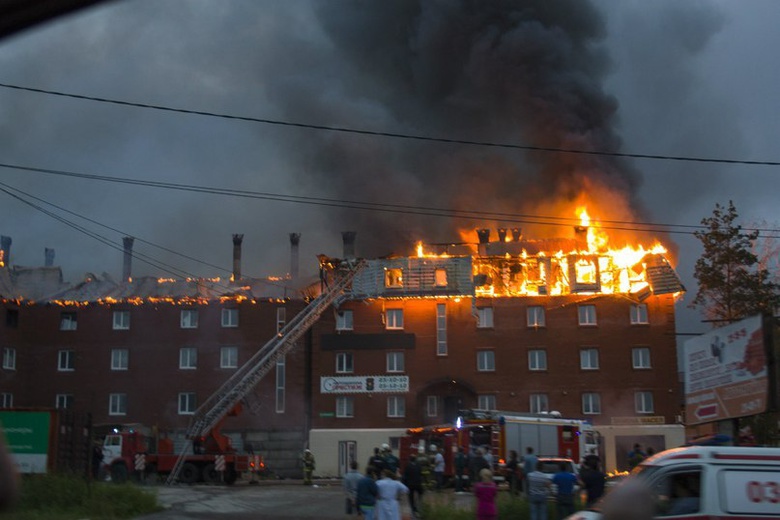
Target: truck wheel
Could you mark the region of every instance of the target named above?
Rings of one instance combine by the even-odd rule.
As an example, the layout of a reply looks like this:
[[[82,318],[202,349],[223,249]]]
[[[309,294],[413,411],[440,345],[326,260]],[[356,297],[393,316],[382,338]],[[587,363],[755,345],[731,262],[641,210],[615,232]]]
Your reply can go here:
[[[128,470],[126,464],[120,462],[114,463],[111,467],[111,480],[116,483],[125,483],[128,479]]]
[[[220,476],[220,472],[216,471],[215,464],[211,463],[204,467],[203,472],[203,480],[207,483],[218,483],[221,481]]]
[[[200,470],[196,464],[188,462],[183,465],[179,474],[179,481],[186,484],[191,484],[197,482],[200,476]]]
[[[226,469],[224,473],[224,481],[227,485],[231,485],[235,483],[239,475],[238,474],[233,465],[227,465]]]

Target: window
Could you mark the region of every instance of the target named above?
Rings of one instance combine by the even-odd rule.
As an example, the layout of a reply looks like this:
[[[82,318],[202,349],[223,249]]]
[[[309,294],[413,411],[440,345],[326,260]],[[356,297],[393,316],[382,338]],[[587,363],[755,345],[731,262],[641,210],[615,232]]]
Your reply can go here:
[[[657,505],[655,518],[677,516],[683,515],[690,518],[698,518],[702,516],[696,514],[702,510],[702,503],[700,499],[702,495],[702,470],[698,468],[686,468],[681,471],[668,472],[655,481],[652,490],[653,499]],[[757,484],[758,500],[761,501],[762,491],[761,484],[750,482],[748,489]],[[772,499],[764,499],[771,501]]]
[[[650,347],[636,347],[632,349],[632,365],[634,369],[651,369],[650,351]]]
[[[529,370],[536,371],[542,371],[547,370],[546,350],[538,349],[529,350],[528,360],[529,364]]]
[[[221,347],[220,352],[220,368],[224,368],[233,369],[238,367],[238,347],[234,346],[230,346],[228,347]]]
[[[55,408],[60,409],[68,409],[72,408],[73,404],[73,395],[69,394],[57,394],[55,400]]]
[[[477,328],[493,328],[493,307],[482,307],[477,309]]]
[[[597,324],[596,317],[596,305],[579,305],[578,308],[578,320],[579,325],[584,326],[594,326]]]
[[[447,273],[446,269],[442,268],[437,268],[439,269],[435,269],[434,276],[434,285],[437,287],[445,287],[448,285],[447,278]]]
[[[403,309],[386,309],[386,329],[391,330],[398,330],[403,329],[404,325],[403,314]]]
[[[426,403],[426,413],[428,417],[438,417],[438,396],[427,396]]]
[[[3,349],[2,368],[6,370],[16,370],[16,352],[15,348],[5,347]]]
[[[527,308],[527,326],[537,328],[546,326],[545,321],[545,311],[544,307],[538,306],[531,306]]]
[[[646,391],[635,392],[635,409],[637,413],[653,413],[654,411],[653,395],[652,392]]]
[[[336,331],[344,331],[353,330],[353,310],[339,310],[336,315]]]
[[[403,288],[403,270],[399,268],[391,268],[385,270],[385,288]]]
[[[497,410],[496,401],[496,395],[478,395],[478,409],[483,410]]]
[[[336,417],[341,418],[350,418],[354,417],[354,398],[346,396],[336,397]]]
[[[582,408],[583,414],[593,415],[601,413],[601,409],[600,396],[598,393],[584,393],[582,396]]]
[[[580,350],[580,366],[582,370],[595,370],[599,369],[599,353],[598,349],[594,348],[585,348]]]
[[[387,398],[387,417],[405,417],[405,402],[404,397],[400,396],[391,396]]]
[[[492,350],[478,350],[477,353],[477,369],[482,372],[487,371],[495,371],[495,352]]]
[[[58,371],[74,371],[74,363],[75,355],[74,351],[70,350],[60,350],[58,353]]]
[[[336,373],[352,373],[354,370],[353,359],[353,355],[350,353],[336,353]]]
[[[180,317],[181,324],[181,328],[186,329],[194,329],[198,327],[198,310],[182,310]]]
[[[277,359],[276,366],[276,405],[275,407],[276,413],[284,413],[286,404],[285,402],[286,398],[286,360],[285,356],[281,356]]]
[[[234,328],[238,327],[239,321],[239,316],[237,308],[224,308],[221,312],[221,326],[224,328]]]
[[[0,394],[0,408],[13,408],[13,393],[4,392]]]
[[[197,349],[194,347],[184,347],[180,349],[179,364],[180,369],[197,369]]]
[[[538,413],[549,412],[548,394],[530,394],[530,413]]]
[[[77,317],[76,313],[66,312],[62,313],[61,312],[60,330],[65,331],[73,331],[77,330]]]
[[[111,370],[127,370],[129,365],[129,351],[126,349],[111,349]]]
[[[127,411],[127,398],[126,394],[122,393],[113,393],[109,395],[109,415],[126,415]]]
[[[196,396],[194,392],[187,392],[183,393],[178,393],[178,413],[181,415],[189,415],[193,414],[196,410]]]
[[[277,324],[277,333],[279,333],[284,327],[286,323],[286,307],[279,307],[276,314],[277,314],[276,318]]]
[[[6,309],[6,326],[9,328],[17,328],[19,319],[19,313],[17,309]]]
[[[130,326],[130,311],[113,311],[113,330],[129,330]]]
[[[386,358],[387,362],[386,367],[386,372],[404,372],[404,352],[388,352]]]
[[[630,308],[630,320],[631,324],[648,324],[648,312],[646,304],[633,304]]]
[[[446,304],[437,304],[436,309],[436,331],[437,351],[437,355],[441,356],[445,356],[448,354],[447,333]]]

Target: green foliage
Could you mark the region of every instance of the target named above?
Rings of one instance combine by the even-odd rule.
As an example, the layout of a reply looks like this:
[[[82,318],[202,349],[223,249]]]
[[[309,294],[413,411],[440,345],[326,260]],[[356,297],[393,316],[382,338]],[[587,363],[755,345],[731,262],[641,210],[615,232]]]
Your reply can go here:
[[[131,484],[118,485],[113,483],[97,482],[89,483],[80,477],[60,475],[27,475],[23,478],[20,500],[18,504],[5,518],[16,520],[66,520],[82,518],[93,520],[103,519],[108,520],[130,518],[160,510],[155,494]]]
[[[717,204],[712,216],[701,220],[707,230],[697,231],[693,234],[703,243],[703,253],[695,265],[694,276],[697,280],[699,288],[691,307],[702,307],[707,318],[721,322],[735,321],[757,314],[771,312],[780,302],[780,287],[772,281],[767,270],[761,267],[758,257],[752,252],[754,244],[759,235],[759,231],[745,232],[736,222],[738,214],[731,200],[727,208]]]

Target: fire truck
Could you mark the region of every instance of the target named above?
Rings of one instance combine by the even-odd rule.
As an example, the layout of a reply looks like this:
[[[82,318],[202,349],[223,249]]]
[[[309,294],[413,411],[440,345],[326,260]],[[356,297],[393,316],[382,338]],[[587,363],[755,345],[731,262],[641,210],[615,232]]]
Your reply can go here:
[[[477,410],[462,410],[455,424],[410,428],[400,442],[400,457],[403,465],[413,455],[421,453],[430,454],[430,445],[444,448],[445,466],[445,476],[454,476],[454,458],[459,448],[463,448],[466,454],[473,454],[477,448],[489,448],[496,470],[501,468],[513,450],[522,456],[530,446],[536,455],[542,457],[560,457],[572,459],[576,465],[587,454],[593,452],[598,454],[599,445],[596,433],[587,421],[563,418],[555,412],[538,414]]]
[[[224,418],[204,435],[193,440],[192,445],[192,452],[183,455],[174,452],[174,443],[170,438],[151,435],[149,429],[140,425],[116,425],[107,433],[103,442],[104,467],[112,481],[122,482],[133,476],[144,478],[156,478],[170,475],[180,457],[184,456],[178,476],[179,481],[186,484],[200,482],[233,484],[242,473],[248,472],[253,480],[266,469],[262,457],[253,453],[239,454],[233,447],[229,437],[220,432]],[[226,416],[235,416],[241,412],[240,402]]]

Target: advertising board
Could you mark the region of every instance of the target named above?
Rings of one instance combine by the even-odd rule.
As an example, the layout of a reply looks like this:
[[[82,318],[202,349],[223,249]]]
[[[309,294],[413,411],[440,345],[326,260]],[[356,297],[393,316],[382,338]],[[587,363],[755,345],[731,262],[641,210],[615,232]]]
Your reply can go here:
[[[397,393],[409,391],[409,377],[400,375],[381,375],[379,376],[329,376],[321,377],[321,386],[320,390],[322,394],[335,393]]]
[[[52,414],[46,411],[0,411],[0,433],[4,436],[11,454],[21,473],[46,473],[49,461],[50,433]]]
[[[767,408],[768,381],[766,348],[761,316],[754,316],[685,341],[684,356],[686,423],[691,425],[763,413]]]

